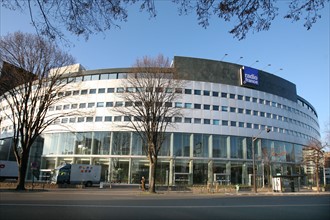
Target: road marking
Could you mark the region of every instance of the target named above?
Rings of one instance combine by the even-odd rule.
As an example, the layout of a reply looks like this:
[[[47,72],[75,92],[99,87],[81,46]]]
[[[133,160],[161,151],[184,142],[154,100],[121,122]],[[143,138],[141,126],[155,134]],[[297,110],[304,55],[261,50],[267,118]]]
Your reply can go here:
[[[166,205],[162,206],[154,205],[156,206],[150,205],[117,205],[99,205],[85,204],[87,205],[81,204],[77,205],[73,204],[45,204],[33,203],[29,204],[19,203],[17,204],[13,203],[10,203],[6,204],[0,204],[0,206],[17,206],[38,207],[73,207],[94,208],[148,208],[146,209],[153,208],[159,208],[170,209],[174,208],[176,209],[181,208],[181,209],[210,208],[250,208],[271,207],[316,207],[325,206],[330,207],[330,204],[293,204],[271,205],[222,205],[200,206],[182,206]]]

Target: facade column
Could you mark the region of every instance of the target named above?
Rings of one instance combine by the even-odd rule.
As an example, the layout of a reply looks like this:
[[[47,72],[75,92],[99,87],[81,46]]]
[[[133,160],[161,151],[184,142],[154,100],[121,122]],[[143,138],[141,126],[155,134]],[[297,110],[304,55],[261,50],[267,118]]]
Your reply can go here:
[[[214,184],[212,183],[214,182],[213,175],[214,177],[213,172],[213,162],[214,164],[213,160],[209,160],[208,165],[208,183]]]
[[[169,185],[172,186],[174,185],[174,177],[175,179],[174,175],[175,169],[175,164],[174,160],[175,160],[173,157],[171,160],[170,158],[169,165]]]
[[[193,160],[190,160],[189,163],[189,174],[188,181],[188,185],[192,185],[193,183]]]

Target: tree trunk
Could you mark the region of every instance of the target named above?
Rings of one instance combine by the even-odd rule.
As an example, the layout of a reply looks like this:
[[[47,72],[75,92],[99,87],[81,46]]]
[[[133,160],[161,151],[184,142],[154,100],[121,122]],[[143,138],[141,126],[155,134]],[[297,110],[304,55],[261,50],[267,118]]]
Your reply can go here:
[[[150,161],[150,170],[149,185],[149,192],[154,193],[156,192],[155,184],[156,180],[155,182],[156,174],[156,169],[157,159],[152,160],[154,161]]]
[[[17,190],[25,190],[25,179],[27,171],[28,166],[28,162],[29,154],[23,152],[19,165],[18,182],[16,189]]]
[[[316,182],[317,192],[320,192],[319,183],[319,168],[317,163],[316,166]]]

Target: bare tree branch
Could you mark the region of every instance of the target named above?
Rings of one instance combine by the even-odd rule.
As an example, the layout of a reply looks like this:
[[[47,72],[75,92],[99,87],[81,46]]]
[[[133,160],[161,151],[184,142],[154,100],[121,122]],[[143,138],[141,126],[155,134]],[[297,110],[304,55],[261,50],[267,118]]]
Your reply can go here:
[[[67,66],[74,63],[74,58],[68,54],[62,51],[54,44],[36,35],[26,34],[18,32],[0,38],[0,56],[3,63],[1,70],[0,91],[0,96],[5,102],[8,107],[4,106],[5,112],[13,127],[13,147],[16,158],[19,165],[19,177],[17,189],[24,189],[26,170],[31,147],[39,135],[51,124],[64,114],[48,114],[48,108],[66,97],[58,94],[65,92],[70,81],[68,78],[63,78],[65,70],[57,67]]]
[[[124,126],[129,129],[135,131],[140,137],[142,141],[142,145],[146,146],[146,155],[150,163],[150,192],[155,192],[155,169],[159,152],[166,137],[166,131],[168,126],[172,125],[172,118],[181,115],[181,109],[172,107],[172,103],[176,100],[180,98],[182,93],[177,93],[175,89],[182,89],[184,83],[176,78],[175,68],[170,68],[170,64],[169,60],[160,55],[155,59],[147,57],[137,61],[132,73],[128,74],[128,79],[123,82],[123,86],[126,90],[126,92],[120,94],[118,97],[125,102],[125,105],[115,107],[114,110],[117,114],[124,116],[127,122]]]
[[[54,0],[50,1],[38,0],[2,0],[2,5],[9,9],[23,12],[27,10],[30,15],[31,21],[37,32],[52,39],[58,39],[65,40],[64,29],[77,36],[82,36],[87,40],[90,35],[104,32],[113,28],[120,28],[119,22],[124,22],[128,20],[128,7],[133,4],[139,4],[141,12],[145,11],[153,19],[157,14],[155,0],[100,0],[96,1],[84,0]],[[194,11],[197,16],[198,24],[205,28],[210,25],[209,21],[214,15],[226,21],[234,21],[234,27],[228,32],[240,40],[246,38],[249,31],[256,32],[269,30],[272,22],[278,15],[278,1],[272,0],[172,0],[173,3],[177,5],[179,15],[188,15]],[[312,26],[321,16],[319,12],[326,7],[330,0],[290,0],[288,10],[284,18],[294,21],[305,19],[304,26],[309,30]]]

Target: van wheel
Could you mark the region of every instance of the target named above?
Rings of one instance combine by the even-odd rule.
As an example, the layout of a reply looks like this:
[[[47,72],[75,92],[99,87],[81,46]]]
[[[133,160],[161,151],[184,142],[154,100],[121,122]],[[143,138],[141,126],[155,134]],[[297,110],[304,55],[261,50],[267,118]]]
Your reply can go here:
[[[86,188],[87,187],[91,187],[92,186],[92,182],[90,181],[89,181],[85,183]]]

